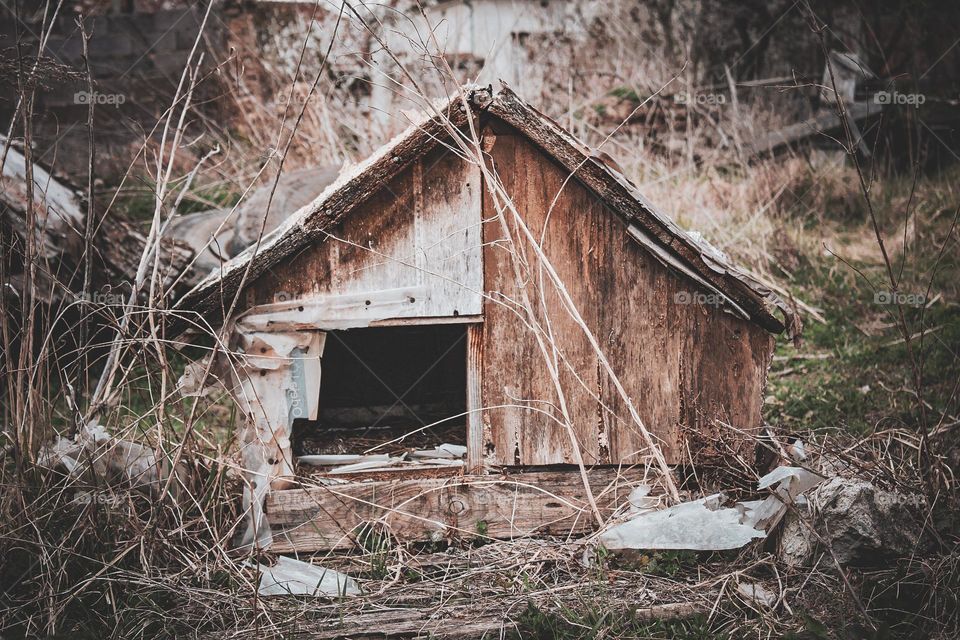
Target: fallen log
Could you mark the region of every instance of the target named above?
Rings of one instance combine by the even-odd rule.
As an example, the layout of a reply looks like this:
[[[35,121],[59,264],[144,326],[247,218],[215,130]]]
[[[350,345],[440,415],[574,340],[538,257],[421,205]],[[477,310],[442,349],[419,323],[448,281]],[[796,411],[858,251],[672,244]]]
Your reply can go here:
[[[26,157],[12,145],[7,151],[0,182],[0,220],[3,226],[3,250],[8,282],[21,299],[28,292],[22,291],[24,263],[28,243],[34,243],[33,254],[43,267],[37,270],[33,293],[35,297],[51,302],[74,299],[76,295],[82,295],[82,274],[85,257],[84,234],[86,211],[75,188],[63,179],[55,178],[47,169],[36,163],[31,166],[33,185],[32,190],[33,210],[30,216],[30,191],[27,184]],[[106,287],[118,289],[132,280],[146,245],[146,238],[130,223],[115,214],[100,222],[93,243],[94,281],[90,283],[92,291],[99,291]],[[194,280],[191,264],[194,253],[185,243],[165,237],[160,243],[161,282],[166,290],[179,280],[186,286]],[[28,217],[33,219],[32,230]],[[0,139],[0,148],[6,140]]]

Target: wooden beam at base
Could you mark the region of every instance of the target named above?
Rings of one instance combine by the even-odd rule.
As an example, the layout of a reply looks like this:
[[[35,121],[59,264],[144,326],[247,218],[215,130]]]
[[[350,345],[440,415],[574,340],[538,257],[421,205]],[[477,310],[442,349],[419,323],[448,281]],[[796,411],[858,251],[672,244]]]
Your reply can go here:
[[[593,524],[579,472],[574,468],[558,471],[521,472],[497,475],[468,475],[451,478],[424,478],[401,480],[358,481],[329,486],[270,492],[265,508],[275,537],[270,550],[279,553],[295,551],[300,552],[353,547],[357,530],[365,523],[379,522],[386,526],[392,536],[405,541],[423,541],[474,537],[511,538],[542,534],[581,534],[593,529]],[[640,483],[655,484],[657,477],[652,471],[645,473],[643,468],[594,468],[588,472],[592,491],[605,518],[624,503],[632,489]]]
[[[478,638],[498,638],[510,633],[516,634],[522,630],[510,616],[516,617],[523,609],[511,611],[510,602],[504,602],[501,613],[492,613],[476,606],[447,604],[439,608],[443,615],[438,615],[438,607],[420,608],[404,608],[400,607],[355,614],[351,613],[339,615],[334,619],[324,619],[319,624],[311,620],[300,622],[299,630],[304,636],[316,640],[332,640],[342,638],[422,638],[456,640],[472,640]],[[698,602],[667,603],[645,607],[625,607],[619,601],[612,609],[633,610],[636,621],[646,621],[681,619],[690,616],[707,613],[710,609],[708,605]]]

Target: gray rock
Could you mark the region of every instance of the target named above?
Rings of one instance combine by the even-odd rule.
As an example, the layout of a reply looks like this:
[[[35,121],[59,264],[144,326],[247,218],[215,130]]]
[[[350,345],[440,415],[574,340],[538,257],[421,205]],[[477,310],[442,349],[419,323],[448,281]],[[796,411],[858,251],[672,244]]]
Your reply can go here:
[[[289,216],[312,201],[337,178],[338,168],[323,167],[289,171],[282,174],[274,190],[273,179],[264,178],[262,185],[256,189],[234,210],[230,208],[213,209],[177,217],[171,224],[166,235],[187,244],[194,253],[194,272],[187,280],[188,285],[195,284],[212,271],[219,269],[222,264],[257,241],[261,234],[267,235]]]
[[[821,538],[829,544],[838,561],[845,565],[876,565],[889,558],[908,554],[913,551],[920,537],[922,497],[882,490],[867,480],[835,477],[810,493],[810,510],[791,513],[785,521],[779,544],[779,553],[782,560],[790,566],[808,565],[821,550],[819,540],[811,531],[811,526]]]
[[[220,267],[230,256],[227,247],[233,236],[233,221],[229,218],[231,209],[214,209],[180,216],[172,221],[167,231],[168,237],[175,238],[187,244],[193,252],[196,277],[197,281],[211,271]]]
[[[229,247],[231,255],[236,255],[256,242],[262,232],[267,234],[275,229],[289,216],[318,197],[338,177],[339,169],[335,167],[319,167],[284,172],[277,183],[275,191],[272,179],[266,179],[263,185],[251,193],[247,199],[239,207],[234,228],[234,234]]]
[[[816,540],[811,531],[809,525],[812,520],[809,511],[805,506],[798,505],[796,510],[790,510],[785,517],[779,539],[777,553],[781,560],[790,567],[800,567],[812,564],[816,550]]]

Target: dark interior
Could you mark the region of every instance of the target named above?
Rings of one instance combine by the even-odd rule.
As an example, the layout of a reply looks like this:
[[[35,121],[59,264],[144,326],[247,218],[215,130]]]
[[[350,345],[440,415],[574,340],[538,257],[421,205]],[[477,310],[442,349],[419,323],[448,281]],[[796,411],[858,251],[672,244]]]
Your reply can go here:
[[[403,441],[376,451],[382,454],[409,448],[430,448],[443,443],[466,444],[466,324],[438,325],[367,328],[328,332],[322,360],[318,421],[314,422],[302,421],[294,426],[294,444],[297,454],[342,453],[360,453],[377,444],[403,436]],[[416,433],[411,433],[428,425],[435,425]]]

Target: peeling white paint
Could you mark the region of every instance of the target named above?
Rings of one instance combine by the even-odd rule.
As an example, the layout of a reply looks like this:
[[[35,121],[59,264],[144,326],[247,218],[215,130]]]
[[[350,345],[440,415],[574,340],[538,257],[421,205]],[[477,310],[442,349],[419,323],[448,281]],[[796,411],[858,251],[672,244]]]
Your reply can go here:
[[[179,382],[183,395],[206,395],[213,387],[223,387],[228,391],[245,418],[246,424],[240,436],[240,453],[246,484],[242,503],[248,520],[240,545],[267,548],[272,541],[269,522],[262,507],[269,490],[288,488],[295,478],[290,438],[293,422],[299,418],[316,420],[318,414],[321,361],[327,331],[369,326],[373,322],[401,315],[405,308],[430,300],[425,286],[336,295],[314,296],[253,307],[240,316],[232,325],[230,332],[231,353],[219,353],[213,365],[206,361],[189,364]],[[388,456],[386,461],[367,461],[337,468],[340,473],[393,464]],[[199,380],[208,368],[213,374],[210,384],[202,387]]]

